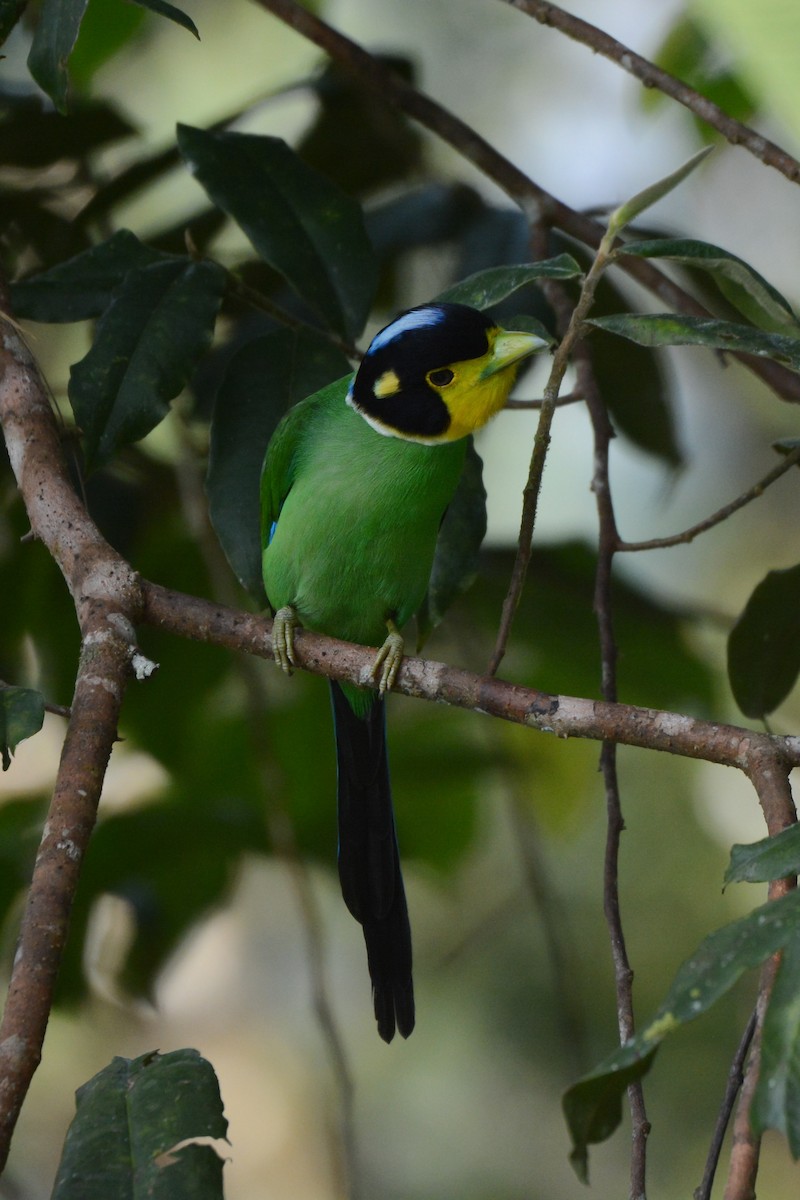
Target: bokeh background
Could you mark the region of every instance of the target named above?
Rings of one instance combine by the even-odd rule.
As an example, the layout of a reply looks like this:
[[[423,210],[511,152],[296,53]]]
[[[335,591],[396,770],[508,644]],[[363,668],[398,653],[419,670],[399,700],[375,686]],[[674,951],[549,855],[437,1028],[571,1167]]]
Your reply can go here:
[[[418,1026],[411,1040],[385,1047],[374,1032],[361,933],[341,905],[335,874],[334,765],[325,684],[315,679],[282,680],[268,664],[255,668],[269,707],[263,754],[252,766],[246,682],[208,648],[169,645],[145,630],[143,648],[162,663],[158,678],[131,690],[124,739],[114,756],[101,806],[104,823],[154,810],[171,796],[186,802],[185,835],[138,845],[136,822],[102,843],[109,853],[157,862],[160,882],[222,873],[215,904],[172,949],[146,998],[129,992],[149,975],[145,950],[127,977],[118,974],[131,939],[135,897],[105,896],[79,915],[89,935],[67,970],[64,1005],[54,1017],[0,1193],[7,1200],[48,1197],[77,1087],[115,1056],[194,1046],[215,1065],[231,1127],[225,1190],[229,1200],[323,1200],[344,1195],[340,1082],[312,1003],[312,962],[321,969],[354,1086],[354,1134],[363,1196],[376,1200],[558,1200],[584,1193],[571,1169],[559,1098],[565,1086],[614,1048],[616,1030],[612,967],[601,907],[605,812],[596,745],[557,741],[467,714],[392,699],[390,721],[396,804],[415,939]],[[370,49],[407,57],[420,86],[457,113],[542,185],[575,208],[602,211],[674,168],[700,145],[701,133],[686,110],[654,98],[615,66],[494,0],[328,0],[321,15]],[[720,886],[730,844],[764,836],[754,793],[731,771],[623,749],[619,761],[626,823],[621,862],[621,898],[640,1021],[654,1011],[679,965],[706,933],[762,900],[760,888]],[[90,49],[78,47],[91,96],[111,100],[141,134],[103,152],[101,171],[172,143],[176,121],[205,126],[247,106],[243,128],[301,142],[318,117],[319,99],[298,83],[322,66],[318,52],[252,3],[183,0],[203,39],[131,7],[136,30],[106,65],[92,70]],[[621,698],[740,721],[724,676],[725,634],[765,570],[796,564],[800,550],[798,482],[788,475],[759,501],[696,543],[618,564]],[[612,481],[623,536],[633,540],[676,532],[728,501],[773,466],[772,440],[797,434],[797,416],[740,368],[695,349],[665,356],[662,367],[683,461],[671,466],[621,435],[612,449]],[[600,668],[591,612],[593,513],[591,428],[581,405],[559,412],[546,473],[533,570],[503,673],[553,691],[597,695]],[[800,141],[800,90],[795,69],[800,27],[790,3],[672,2],[607,1],[569,6],[647,57],[657,56],[687,17],[708,41],[710,69],[730,73],[751,98],[753,123],[796,154]],[[746,258],[791,300],[797,300],[798,196],[793,185],[743,152],[720,145],[705,167],[648,214],[648,228],[708,239]],[[753,1002],[753,978],[663,1048],[647,1084],[652,1196],[677,1200],[697,1185],[729,1064]],[[208,595],[218,579],[202,555],[188,555],[171,515],[156,537],[151,528],[167,495],[186,524],[202,509],[202,476],[186,456],[185,429],[167,421],[97,496],[134,566],[161,583]],[[427,647],[430,656],[481,670],[489,656],[516,533],[536,415],[505,413],[479,439],[489,500],[489,530],[481,578]],[[42,734],[21,746],[0,784],[0,804],[27,804],[32,828],[57,765],[64,722],[49,716]],[[152,237],[203,201],[196,183],[179,167],[113,212],[113,224]],[[453,247],[440,239],[405,256],[392,285],[395,308],[423,301],[445,286],[459,263]],[[460,186],[489,206],[508,209],[505,198],[454,152],[423,132],[418,185]],[[88,328],[37,326],[30,335],[57,399],[65,395],[68,366],[86,351]],[[264,832],[232,841],[217,864],[192,829],[192,787],[201,813],[224,808],[243,829],[262,812]],[[627,1195],[628,1135],[625,1126],[591,1156],[594,1194]],[[766,1137],[759,1196],[766,1200],[797,1194],[800,1175],[779,1138]],[[2,68],[5,83],[28,89],[26,30],[11,39]],[[257,850],[288,819],[305,866]],[[245,255],[241,235],[225,226],[210,247],[227,264]],[[76,642],[65,593],[58,601],[67,677]],[[28,604],[56,603],[58,580],[44,565]],[[91,0],[89,13],[102,34],[127,6]],[[776,730],[796,729],[800,707],[791,698],[775,717]],[[541,367],[523,377],[516,394],[532,399],[542,386]],[[321,952],[309,951],[308,895]],[[391,194],[377,187],[365,198],[369,210]],[[22,519],[6,509],[6,544]],[[167,770],[180,741],[182,779]],[[6,964],[13,948],[13,918],[5,924]]]

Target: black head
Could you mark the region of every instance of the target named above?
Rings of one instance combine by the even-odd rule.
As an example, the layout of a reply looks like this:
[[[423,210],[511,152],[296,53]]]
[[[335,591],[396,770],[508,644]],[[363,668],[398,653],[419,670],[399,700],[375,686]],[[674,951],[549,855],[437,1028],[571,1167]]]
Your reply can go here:
[[[453,380],[451,365],[485,358],[491,350],[490,332],[496,331],[496,323],[480,311],[464,305],[451,303],[433,303],[406,310],[375,336],[354,379],[348,401],[372,423],[385,432],[416,439],[435,441],[445,437],[453,416],[441,393]]]

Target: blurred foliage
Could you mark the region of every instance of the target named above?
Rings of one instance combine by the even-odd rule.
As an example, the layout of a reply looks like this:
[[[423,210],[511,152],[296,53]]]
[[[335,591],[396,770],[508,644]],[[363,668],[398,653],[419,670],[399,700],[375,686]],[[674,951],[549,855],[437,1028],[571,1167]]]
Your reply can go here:
[[[399,112],[331,67],[294,87],[315,101],[315,114],[295,144],[228,128],[257,107],[228,114],[208,129],[180,126],[175,143],[157,151],[144,145],[132,121],[90,95],[93,74],[150,21],[144,9],[193,29],[187,14],[160,0],[67,0],[55,21],[56,0],[41,0],[30,67],[58,111],[36,95],[0,91],[1,243],[16,316],[43,324],[92,322],[93,346],[71,369],[64,434],[71,470],[102,533],[145,577],[186,592],[260,607],[258,476],[265,446],[281,414],[295,401],[352,369],[367,325],[414,301],[406,284],[421,253],[442,264],[443,292],[553,340],[556,324],[541,281],[559,279],[574,297],[590,253],[554,231],[549,259],[531,264],[527,218],[492,203],[472,187],[434,177],[419,133]],[[272,855],[273,819],[289,819],[299,854],[333,870],[336,851],[334,758],[328,708],[321,681],[304,676],[279,682],[268,664],[244,664],[219,649],[170,639],[150,627],[142,631],[143,648],[162,668],[151,682],[129,688],[122,731],[128,749],[143,749],[163,768],[166,784],[123,811],[103,808],[76,899],[58,999],[72,1005],[86,996],[85,945],[98,900],[112,894],[127,904],[132,930],[116,984],[123,992],[151,997],[158,975],[190,931],[228,900],[247,859]],[[531,826],[565,839],[591,821],[590,756],[582,746],[566,762],[553,742],[513,727],[476,731],[477,716],[396,700],[390,731],[402,853],[439,885],[455,892],[482,845],[487,797],[503,786]],[[799,325],[787,301],[738,255],[694,239],[647,238],[618,252],[667,262],[706,284],[713,320],[636,312],[624,291],[604,277],[598,289],[589,345],[599,390],[620,436],[670,469],[685,461],[659,348],[679,344],[751,352],[800,369]],[[28,527],[4,461],[0,515],[0,678],[13,686],[3,691],[3,755],[34,730],[43,700],[70,702],[79,633],[63,582],[43,547],[23,539]],[[555,693],[600,698],[601,673],[594,599],[597,554],[587,543],[569,541],[536,550],[503,670],[509,680]],[[418,630],[431,655],[484,670],[513,564],[510,551],[478,552],[486,520],[480,459],[473,453],[458,502],[448,515]],[[688,638],[692,621],[620,575],[612,586],[621,701],[705,717],[715,714],[720,682]],[[772,572],[752,597],[730,641],[730,680],[744,713],[761,716],[782,700],[798,676],[797,570]],[[0,910],[9,946],[41,819],[39,799],[0,806]],[[664,43],[661,62],[741,117],[752,104],[733,72],[719,68],[705,35],[684,19]],[[133,197],[154,190],[177,169],[192,172],[199,187],[184,211],[162,211],[149,239],[123,227],[118,212]],[[509,970],[490,983],[496,1002],[511,1013],[504,1036],[519,1036],[520,995],[543,991],[543,979],[511,937],[500,951]],[[752,919],[721,986],[715,972],[730,949],[731,926],[712,934],[701,956],[712,977],[704,1004],[771,950]],[[615,1127],[619,1099],[602,1069],[591,1076],[588,1102],[571,1111],[581,1166],[587,1145]],[[777,1062],[796,1044],[788,995],[791,961],[766,1048]],[[153,1064],[117,1062],[107,1079],[86,1086],[64,1169],[83,1151],[90,1091]],[[798,1138],[790,1113],[793,1081],[780,1075],[777,1104],[763,1103],[763,1122]],[[686,1000],[697,979],[679,974],[662,1014],[681,1025],[697,1013]],[[650,1042],[614,1076],[618,1084],[650,1065]],[[234,224],[250,242],[239,258],[220,249]],[[0,34],[7,34],[23,6],[0,1]],[[413,80],[415,63],[389,55],[383,64]],[[582,963],[593,994],[598,966]],[[197,496],[204,471],[208,513]]]
[[[718,44],[708,37],[695,15],[681,14],[673,24],[654,57],[654,61],[665,70],[693,88],[722,109],[728,115],[744,123],[750,122],[756,111],[756,103],[740,74],[728,64],[722,61]],[[667,98],[655,88],[642,90],[642,104],[651,107],[664,106]],[[703,140],[713,141],[713,135],[708,126],[698,118],[693,118],[697,132]]]

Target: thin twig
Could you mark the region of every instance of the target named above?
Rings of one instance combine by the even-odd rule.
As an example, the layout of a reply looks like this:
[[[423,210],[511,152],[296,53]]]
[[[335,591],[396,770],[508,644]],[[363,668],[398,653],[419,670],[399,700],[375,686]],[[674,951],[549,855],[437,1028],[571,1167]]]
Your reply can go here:
[[[759,481],[742,494],[703,520],[679,534],[637,542],[618,541],[616,548],[620,551],[634,552],[666,548],[689,543],[696,537],[724,521],[737,511],[761,496],[768,487],[800,462],[800,445],[789,453]]]
[[[532,552],[532,541],[545,462],[550,440],[550,431],[561,385],[576,343],[581,335],[583,324],[593,304],[596,287],[608,263],[614,240],[613,235],[606,234],[602,239],[595,258],[583,282],[578,301],[571,314],[565,333],[554,353],[549,378],[545,387],[529,468],[528,476],[524,489],[517,550],[509,586],[503,605],[495,646],[486,672],[491,675],[496,673],[504,655],[525,582]]]
[[[602,694],[607,701],[616,702],[618,698],[617,673],[618,654],[614,630],[611,587],[614,555],[619,541],[609,475],[609,452],[614,433],[607,410],[597,387],[587,343],[581,342],[576,346],[575,363],[580,385],[585,395],[593,430],[594,446],[594,471],[592,481],[598,516],[598,556],[595,580],[594,603],[600,642]],[[619,890],[619,856],[624,822],[618,776],[616,746],[607,740],[602,747],[600,763],[606,794],[607,828],[604,862],[604,907],[614,964],[619,1034],[621,1045],[634,1036],[633,972],[628,955],[622,920]],[[628,1087],[631,1128],[630,1197],[642,1200],[646,1194],[646,1151],[650,1125],[647,1115],[642,1080],[635,1080]]]
[[[536,410],[541,409],[545,402],[544,398],[538,398],[530,400],[526,400],[516,398],[508,400],[505,406],[506,410]],[[559,396],[556,402],[556,408],[565,407],[569,405],[583,401],[585,398],[580,389],[574,389],[570,392]]]
[[[446,142],[499,187],[525,212],[531,222],[558,228],[589,247],[598,248],[605,233],[602,225],[558,200],[507,159],[466,123],[425,94],[419,91],[352,40],[341,34],[294,0],[254,0],[257,4],[319,47],[346,70]],[[648,260],[627,256],[615,264],[675,311],[700,316],[711,316],[707,309]],[[745,366],[765,382],[781,399],[800,404],[800,376],[779,363],[746,355],[736,355]]]
[[[721,134],[730,144],[742,146],[764,164],[774,168],[795,184],[800,181],[800,162],[789,153],[748,126],[731,117],[717,105],[679,79],[660,68],[595,26],[545,0],[501,0],[506,4],[524,13],[544,25],[557,29],[573,40],[583,44],[621,67],[648,88],[655,88],[688,109],[698,118]]]
[[[742,1085],[744,1074],[744,1066],[756,1027],[757,1013],[754,1009],[749,1019],[731,1064],[723,1097],[709,1149],[702,1179],[700,1184],[693,1193],[693,1200],[711,1200],[711,1193],[727,1129],[736,1099]]]

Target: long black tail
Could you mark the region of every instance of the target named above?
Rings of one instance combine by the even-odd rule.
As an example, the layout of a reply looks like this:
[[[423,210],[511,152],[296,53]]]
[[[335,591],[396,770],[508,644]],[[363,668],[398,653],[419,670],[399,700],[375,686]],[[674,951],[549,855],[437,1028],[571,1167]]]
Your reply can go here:
[[[363,717],[355,713],[338,682],[331,682],[337,753],[338,781],[339,874],[343,897],[350,912],[363,927],[379,1035],[389,1043],[397,1030],[407,1038],[415,1026],[410,926],[397,845],[387,759],[384,701],[378,697]]]

